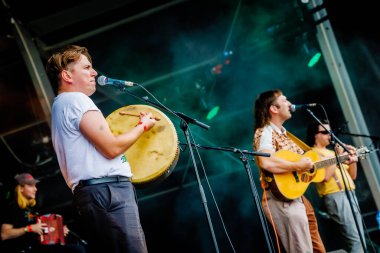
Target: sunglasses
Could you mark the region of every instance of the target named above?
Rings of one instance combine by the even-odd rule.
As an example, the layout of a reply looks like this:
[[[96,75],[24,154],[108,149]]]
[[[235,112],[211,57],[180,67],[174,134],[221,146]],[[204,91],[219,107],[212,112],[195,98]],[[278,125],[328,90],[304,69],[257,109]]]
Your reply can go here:
[[[330,132],[326,130],[322,130],[324,131],[319,131],[316,133],[320,133],[325,135],[330,134]]]

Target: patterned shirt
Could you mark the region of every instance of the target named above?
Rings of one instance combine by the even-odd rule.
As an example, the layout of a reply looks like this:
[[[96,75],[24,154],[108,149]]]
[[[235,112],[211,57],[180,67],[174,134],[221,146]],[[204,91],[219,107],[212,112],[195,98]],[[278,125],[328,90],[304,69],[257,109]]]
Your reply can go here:
[[[284,128],[281,129],[272,123],[262,128],[258,128],[255,132],[254,143],[254,149],[258,151],[267,150],[271,150],[275,151],[282,150],[288,150],[296,153],[301,155],[305,152],[291,140],[286,134],[286,129]]]

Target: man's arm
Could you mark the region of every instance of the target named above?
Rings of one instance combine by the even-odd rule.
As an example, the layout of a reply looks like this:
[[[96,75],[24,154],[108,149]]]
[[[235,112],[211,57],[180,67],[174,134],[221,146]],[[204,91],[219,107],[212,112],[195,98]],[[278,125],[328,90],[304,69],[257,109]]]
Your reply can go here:
[[[2,240],[6,240],[16,238],[21,236],[25,234],[26,234],[25,228],[24,227],[20,228],[14,228],[12,224],[2,224],[1,229],[1,238]]]
[[[97,149],[102,154],[109,159],[112,159],[126,151],[128,148],[132,146],[143,133],[146,129],[146,131],[153,127],[155,123],[155,120],[151,118],[153,114],[149,113],[141,117],[142,124],[138,125],[128,132],[117,136],[113,135],[106,120],[102,114],[98,111],[87,111],[83,116],[80,123],[80,130],[86,137]]]
[[[349,167],[348,171],[352,179],[355,180],[357,177],[357,167],[358,157],[356,153],[356,148],[350,145],[346,145],[346,146],[350,152],[349,161],[347,162],[349,166]]]
[[[311,159],[307,157],[302,157],[299,161],[293,162],[277,157],[273,154],[276,153],[272,150],[260,150],[260,152],[266,153],[270,153],[271,155],[270,157],[266,157],[258,156],[256,158],[257,164],[259,167],[275,174],[301,170],[308,170],[312,168],[313,167],[313,163]]]
[[[350,159],[344,162],[344,163],[348,165],[349,165],[348,171],[352,179],[355,180],[357,177],[357,166],[358,158],[356,152],[356,148],[350,145],[346,144],[345,143],[345,147],[349,150],[350,153],[348,158]],[[341,146],[337,145],[338,153],[341,154],[347,154]]]
[[[17,228],[13,228],[15,227],[11,224],[4,223],[1,227],[1,238],[2,240],[6,240],[20,237],[27,233],[31,233],[32,232],[41,235],[43,234],[43,228],[47,226],[47,224],[45,223],[38,222],[35,224],[29,225],[25,227]]]

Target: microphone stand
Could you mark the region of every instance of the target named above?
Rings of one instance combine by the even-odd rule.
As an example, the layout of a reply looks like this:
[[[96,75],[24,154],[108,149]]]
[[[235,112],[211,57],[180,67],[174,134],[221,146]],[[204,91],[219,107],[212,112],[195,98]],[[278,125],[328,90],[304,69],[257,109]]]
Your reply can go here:
[[[271,240],[270,239],[270,235],[268,226],[263,211],[261,207],[261,201],[256,187],[254,183],[252,172],[248,159],[242,151],[240,158],[240,159],[244,165],[245,168],[247,173],[250,185],[253,198],[256,205],[256,208],[258,212],[260,220],[264,233],[266,241],[267,246],[270,253],[275,252],[274,247]],[[267,157],[271,156],[269,154],[267,155],[261,155]]]
[[[363,236],[359,227],[358,221],[354,211],[352,197],[348,189],[346,181],[343,172],[343,167],[338,155],[337,148],[334,148],[335,155],[341,175],[342,175],[342,179],[345,189],[345,193],[349,202],[351,210],[355,223],[358,233],[364,252],[367,252],[367,249],[365,245]],[[319,124],[321,126],[327,131],[328,131],[332,139],[331,143],[338,143],[347,153],[351,153],[350,152],[345,146],[343,142],[337,138],[335,134],[331,131],[333,130],[328,130],[323,124],[313,113],[310,109],[306,109],[308,112]],[[359,212],[360,214],[360,209]]]
[[[191,123],[208,130],[210,126],[207,125],[201,122],[182,113],[170,110],[163,106],[152,101],[149,101],[148,97],[141,97],[137,96],[126,90],[126,87],[120,87],[121,90],[138,99],[169,112],[175,115],[181,119],[180,127],[183,131],[187,142],[189,146],[191,144],[188,132],[188,124]],[[200,193],[204,209],[208,223],[214,246],[215,252],[219,253],[219,249],[215,234],[213,227],[212,222],[208,208],[206,196],[203,189],[199,175],[197,166],[195,160],[193,149],[189,147],[189,151],[195,172]]]
[[[87,246],[88,243],[83,239],[76,233],[71,230],[69,230],[69,234],[73,235],[76,239],[84,245]]]
[[[191,143],[191,145],[190,146],[198,148],[209,149],[216,150],[227,151],[235,153],[241,153],[255,156],[259,156],[270,157],[270,154],[268,153],[257,152],[255,151],[241,150],[236,148],[230,147],[222,147],[208,146],[197,144]],[[179,144],[188,146],[188,144],[182,143]]]
[[[270,253],[275,252],[273,245],[270,239],[270,234],[263,211],[261,207],[261,203],[259,195],[256,186],[255,186],[251,168],[249,163],[246,154],[251,155],[257,156],[270,157],[270,153],[265,153],[253,151],[241,150],[236,148],[228,147],[218,147],[204,146],[197,144],[192,143],[191,146],[199,148],[219,150],[232,152],[241,154],[240,158],[246,170],[248,177],[252,194],[260,220],[266,241],[267,246]]]

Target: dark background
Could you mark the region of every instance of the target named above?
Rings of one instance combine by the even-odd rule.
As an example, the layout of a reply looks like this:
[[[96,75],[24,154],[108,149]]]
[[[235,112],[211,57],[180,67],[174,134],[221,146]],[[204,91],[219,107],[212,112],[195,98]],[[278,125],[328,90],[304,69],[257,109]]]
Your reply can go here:
[[[0,174],[2,205],[13,196],[14,174],[27,171],[40,179],[38,197],[41,213],[61,213],[69,226],[81,236],[81,229],[75,215],[71,193],[62,179],[50,140],[49,119],[45,117],[15,37],[11,18],[22,24],[32,37],[44,64],[53,51],[66,44],[76,44],[88,47],[93,57],[94,67],[99,73],[113,78],[134,81],[144,86],[151,94],[137,88],[128,89],[138,96],[147,96],[153,101],[153,96],[173,110],[181,112],[210,126],[209,131],[192,124],[190,130],[196,144],[212,147],[229,147],[252,151],[253,125],[253,102],[258,94],[269,89],[280,88],[292,103],[298,104],[315,102],[323,105],[334,129],[347,130],[343,114],[323,58],[312,68],[307,67],[308,60],[319,47],[315,39],[315,27],[305,5],[296,0],[276,1],[253,0],[249,1],[163,1],[120,1],[116,0],[68,1],[34,1],[4,0],[1,7],[0,33],[0,103],[1,167]],[[137,190],[142,223],[150,252],[213,252],[213,243],[188,149],[181,145],[178,163],[170,176],[158,184]],[[237,252],[263,252],[267,250],[263,231],[245,168],[238,153],[200,148],[199,153],[202,160],[196,162],[205,192],[216,239],[221,252],[233,252],[228,236]],[[326,9],[370,133],[375,137],[379,136],[379,40],[379,16],[373,0],[356,1],[330,0],[325,2]],[[376,206],[370,190],[361,165],[356,183],[359,201],[369,238],[376,244],[380,244],[380,238],[375,219]],[[111,87],[100,87],[92,97],[105,116],[125,105],[143,103],[137,99]],[[335,230],[325,213],[313,186],[306,193],[315,208],[322,237],[329,252],[342,246]],[[307,124],[313,120],[306,112],[300,111],[284,126],[301,138],[305,138]],[[181,143],[186,142],[178,120],[168,114],[175,126]],[[250,160],[255,185],[261,197],[259,178],[254,162]],[[211,120],[206,119],[207,112],[215,106],[219,106],[219,113]],[[343,142],[352,143],[351,137],[338,132],[338,136]],[[319,116],[323,115],[320,106],[312,109]],[[377,147],[379,138],[373,138],[372,148]],[[218,208],[224,222],[224,228],[218,213]]]

